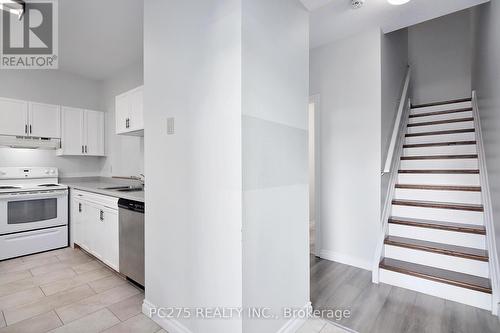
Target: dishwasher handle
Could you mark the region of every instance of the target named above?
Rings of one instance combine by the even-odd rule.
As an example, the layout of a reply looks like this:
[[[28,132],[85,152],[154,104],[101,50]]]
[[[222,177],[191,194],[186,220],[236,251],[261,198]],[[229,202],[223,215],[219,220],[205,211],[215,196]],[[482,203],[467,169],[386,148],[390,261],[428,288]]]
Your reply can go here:
[[[126,199],[119,199],[118,204],[119,209],[124,209],[144,214],[145,208],[145,204],[142,202],[135,201]]]

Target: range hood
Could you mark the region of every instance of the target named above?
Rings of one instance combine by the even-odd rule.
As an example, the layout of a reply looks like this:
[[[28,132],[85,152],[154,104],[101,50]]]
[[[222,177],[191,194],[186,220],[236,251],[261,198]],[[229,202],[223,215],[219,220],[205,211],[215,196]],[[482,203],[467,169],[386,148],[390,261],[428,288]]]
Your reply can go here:
[[[29,137],[17,136],[0,136],[0,146],[14,148],[32,149],[36,149],[55,150],[60,148],[61,144],[61,140],[52,138]]]

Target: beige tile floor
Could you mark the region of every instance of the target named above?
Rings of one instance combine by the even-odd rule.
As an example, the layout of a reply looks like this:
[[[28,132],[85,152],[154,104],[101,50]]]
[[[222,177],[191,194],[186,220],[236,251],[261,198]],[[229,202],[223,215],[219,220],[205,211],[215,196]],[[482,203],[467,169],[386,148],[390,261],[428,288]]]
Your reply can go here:
[[[10,332],[15,333],[95,333],[99,332],[114,333],[168,333],[140,312],[144,296],[143,292],[128,282],[98,261],[79,250],[67,248],[0,262],[0,333]],[[301,333],[342,333],[346,331],[319,319],[310,319],[297,331]]]

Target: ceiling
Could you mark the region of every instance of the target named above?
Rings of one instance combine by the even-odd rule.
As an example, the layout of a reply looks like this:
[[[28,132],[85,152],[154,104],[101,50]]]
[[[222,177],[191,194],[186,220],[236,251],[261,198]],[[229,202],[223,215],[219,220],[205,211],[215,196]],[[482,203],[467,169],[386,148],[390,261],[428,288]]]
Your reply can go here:
[[[59,0],[59,69],[81,75],[94,80],[102,80],[110,77],[125,67],[142,60],[143,50],[143,0]]]
[[[354,34],[370,27],[380,27],[384,33],[390,32],[474,6],[490,0],[414,0],[404,5],[396,6],[388,4],[387,0],[366,0],[364,7],[360,9],[352,9],[350,5],[351,0],[301,0],[305,7],[311,11],[310,40],[310,46],[313,48]]]

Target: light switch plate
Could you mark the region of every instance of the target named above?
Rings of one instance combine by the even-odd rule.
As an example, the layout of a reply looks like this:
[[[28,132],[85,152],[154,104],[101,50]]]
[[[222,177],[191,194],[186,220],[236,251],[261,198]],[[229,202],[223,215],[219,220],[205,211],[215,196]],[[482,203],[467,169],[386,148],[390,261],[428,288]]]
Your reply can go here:
[[[167,118],[167,135],[174,135],[175,133],[175,118]]]

